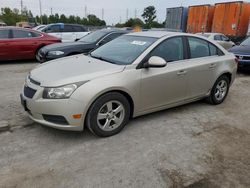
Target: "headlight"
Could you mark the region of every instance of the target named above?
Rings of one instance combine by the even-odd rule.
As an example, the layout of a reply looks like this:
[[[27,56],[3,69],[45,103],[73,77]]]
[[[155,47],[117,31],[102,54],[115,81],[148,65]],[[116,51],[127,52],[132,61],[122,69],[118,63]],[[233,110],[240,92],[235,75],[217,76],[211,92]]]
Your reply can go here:
[[[48,55],[52,55],[59,56],[64,54],[64,52],[62,51],[52,51],[48,52]]]
[[[43,94],[43,98],[48,99],[65,99],[69,98],[78,87],[87,82],[84,82],[82,83],[71,84],[59,87],[51,88],[45,88]]]

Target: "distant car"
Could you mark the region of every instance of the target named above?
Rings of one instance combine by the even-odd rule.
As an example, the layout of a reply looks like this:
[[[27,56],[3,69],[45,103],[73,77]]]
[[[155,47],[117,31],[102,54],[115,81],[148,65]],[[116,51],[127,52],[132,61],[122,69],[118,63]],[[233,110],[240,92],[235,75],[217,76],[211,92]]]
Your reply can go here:
[[[215,42],[203,38],[195,35],[181,33],[157,31],[150,31],[146,32],[136,32],[121,36],[98,48],[89,54],[89,56],[81,55],[58,59],[33,69],[27,77],[21,95],[21,103],[31,119],[41,124],[59,129],[77,131],[81,131],[86,127],[96,135],[104,137],[115,135],[120,132],[125,126],[131,118],[154,112],[206,98],[209,103],[216,105],[223,103],[235,78],[237,69],[237,65],[234,54],[228,52]]]
[[[46,26],[41,29],[39,29],[39,31],[44,32],[48,34],[56,37],[61,39],[63,43],[64,42],[73,42],[81,38],[89,33],[85,27],[81,25],[71,24],[55,23],[57,24],[50,24]]]
[[[223,34],[219,33],[196,33],[199,35],[203,36],[207,38],[215,41],[222,46],[227,50],[233,47],[234,45],[235,47],[235,43],[231,41],[228,37]]]
[[[67,56],[74,55],[82,53],[87,53],[99,46],[100,46],[124,34],[128,33],[129,32],[124,30],[110,29],[103,29],[91,33],[85,36],[76,42],[69,43],[53,44],[40,49],[38,53],[37,60],[42,63],[43,62]]]
[[[238,60],[238,69],[241,70],[250,70],[250,37],[249,37],[243,41],[240,45],[236,46],[232,47],[234,48],[229,49],[229,53],[230,52],[234,53],[236,57]]]
[[[45,27],[47,26],[45,25],[39,25],[31,29],[35,30],[40,31]]]
[[[10,60],[29,59],[35,59],[37,53],[40,48],[47,45],[62,42],[58,38],[36,31],[30,29],[26,29],[17,27],[0,27],[0,61]]]

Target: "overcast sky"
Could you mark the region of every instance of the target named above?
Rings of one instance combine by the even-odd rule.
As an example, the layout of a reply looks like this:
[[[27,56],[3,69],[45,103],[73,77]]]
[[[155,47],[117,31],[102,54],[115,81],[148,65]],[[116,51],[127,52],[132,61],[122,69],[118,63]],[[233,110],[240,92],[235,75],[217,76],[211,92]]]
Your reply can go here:
[[[87,6],[87,10],[88,14],[95,14],[102,19],[102,9],[104,9],[104,20],[109,24],[114,24],[118,23],[121,19],[122,22],[126,21],[127,9],[129,10],[129,17],[135,17],[136,9],[138,18],[142,13],[144,8],[151,5],[155,6],[157,11],[157,19],[161,22],[165,20],[166,12],[166,8],[170,7],[183,6],[197,5],[202,4],[212,4],[220,2],[225,2],[225,0],[190,0],[186,1],[182,0],[42,0],[42,12],[50,15],[51,7],[54,13],[64,14],[68,15],[72,14],[82,17],[85,15],[84,7]],[[38,15],[39,13],[39,0],[23,0],[23,4],[29,9],[32,10],[33,14]],[[21,5],[21,0],[0,0],[0,8],[8,6],[8,7],[20,9]]]

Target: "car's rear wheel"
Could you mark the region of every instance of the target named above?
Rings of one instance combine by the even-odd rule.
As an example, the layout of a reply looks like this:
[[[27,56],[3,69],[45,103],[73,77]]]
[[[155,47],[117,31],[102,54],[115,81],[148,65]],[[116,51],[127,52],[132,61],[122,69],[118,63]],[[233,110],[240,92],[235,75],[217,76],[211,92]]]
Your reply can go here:
[[[120,132],[125,126],[129,120],[130,112],[130,105],[126,97],[121,94],[116,92],[111,92],[113,93],[109,93],[105,94],[97,99],[91,106],[87,115],[86,120],[87,127],[96,135],[102,137],[107,137],[112,136]]]
[[[223,103],[226,98],[228,94],[229,90],[230,84],[229,78],[225,75],[222,75],[222,76],[218,78],[213,87],[211,91],[210,95],[207,99],[207,101],[211,104],[217,105]]]

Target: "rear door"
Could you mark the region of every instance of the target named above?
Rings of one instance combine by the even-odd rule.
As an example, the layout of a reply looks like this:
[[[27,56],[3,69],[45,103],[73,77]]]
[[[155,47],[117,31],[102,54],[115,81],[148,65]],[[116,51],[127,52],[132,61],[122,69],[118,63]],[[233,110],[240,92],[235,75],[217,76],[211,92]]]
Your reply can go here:
[[[0,29],[0,61],[7,60],[11,59],[11,58],[13,55],[10,44],[10,29]]]
[[[62,37],[61,37],[63,42],[72,42],[76,41],[77,35],[76,37],[76,33],[72,25],[68,25],[66,23],[62,29]]]
[[[41,37],[37,34],[32,32],[32,31],[17,29],[12,29],[11,32],[12,39],[10,43],[11,48],[15,55],[15,59],[30,59],[34,58],[36,50],[39,44],[37,43],[39,42],[33,39]]]
[[[74,31],[76,36],[76,40],[77,40],[81,38],[89,33],[83,26],[77,25],[73,25]]]
[[[212,87],[215,81],[216,73],[216,68],[221,60],[219,57],[219,49],[214,45],[205,40],[199,38],[193,37],[187,37],[187,43],[189,47],[189,58],[190,58],[187,62],[189,66],[190,67],[186,70],[190,73],[189,74],[187,78],[188,82],[188,98],[194,98],[203,96],[209,92],[209,91]]]

